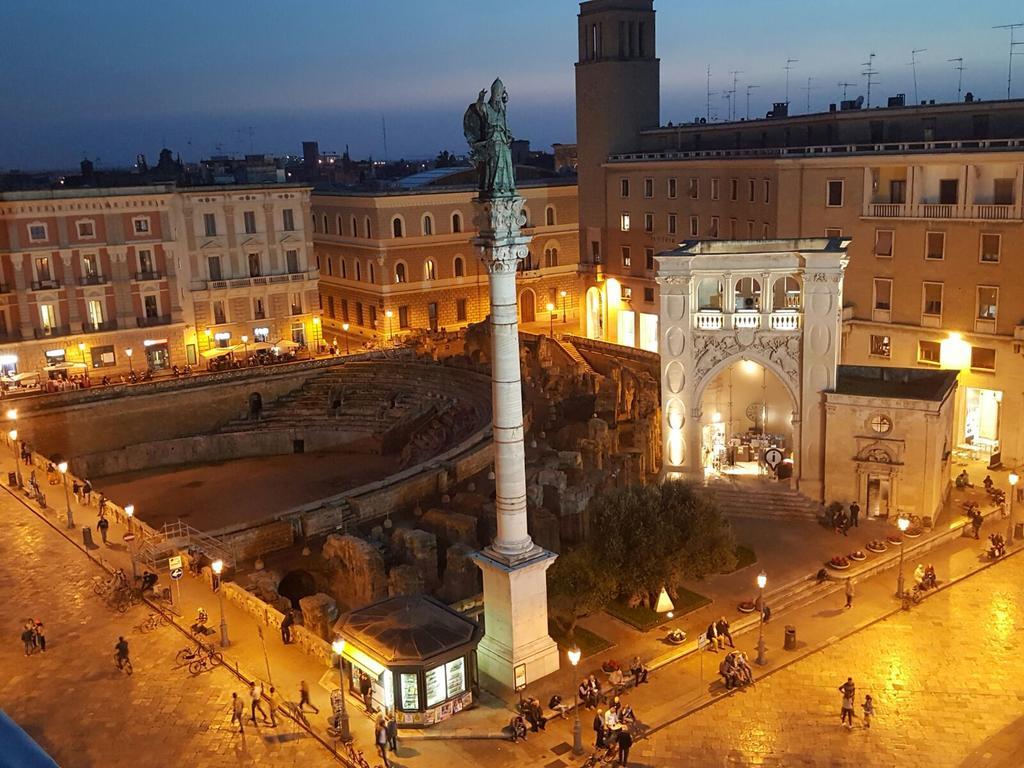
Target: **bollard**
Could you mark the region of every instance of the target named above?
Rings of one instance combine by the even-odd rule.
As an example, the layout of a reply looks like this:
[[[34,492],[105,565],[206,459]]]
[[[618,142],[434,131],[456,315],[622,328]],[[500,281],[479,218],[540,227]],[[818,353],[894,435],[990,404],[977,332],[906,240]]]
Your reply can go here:
[[[797,641],[796,628],[791,625],[787,625],[785,629],[784,650],[796,650]]]
[[[88,549],[92,549],[94,546],[91,527],[85,526],[82,529],[82,533],[83,545]]]

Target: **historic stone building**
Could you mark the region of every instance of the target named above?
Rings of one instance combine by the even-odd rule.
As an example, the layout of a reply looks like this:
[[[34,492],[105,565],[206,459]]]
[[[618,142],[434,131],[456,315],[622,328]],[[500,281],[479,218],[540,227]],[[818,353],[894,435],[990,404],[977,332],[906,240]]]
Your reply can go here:
[[[313,345],[319,333],[316,282],[309,226],[309,188],[301,185],[270,184],[183,188],[167,185],[0,193],[0,363],[8,383],[42,381],[60,365],[72,373],[88,372],[91,379],[200,363],[207,349],[265,340],[272,343],[285,338]]]
[[[484,319],[489,312],[487,274],[472,239],[477,233],[471,200],[477,195],[463,169],[450,180],[428,185],[413,177],[386,191],[339,190],[314,192],[312,200],[313,235],[320,274],[321,309],[328,343],[347,325],[350,333],[389,339],[416,329],[455,329]],[[561,331],[577,331],[580,301],[576,187],[574,179],[520,180],[519,193],[526,199],[527,233],[533,237],[530,250],[518,273],[520,320],[528,329],[535,323]]]
[[[1003,462],[1024,460],[1024,433],[1010,427],[1024,418],[1024,299],[1015,262],[1024,255],[1024,100],[1000,101],[908,106],[897,96],[889,106],[865,110],[853,102],[825,113],[787,117],[788,104],[777,104],[768,117],[734,122],[661,123],[653,4],[651,0],[596,0],[581,3],[576,71],[581,254],[587,282],[582,326],[588,336],[655,349],[659,342],[655,256],[687,239],[850,238],[844,289],[842,362],[847,364],[937,368],[943,365],[942,348],[954,349],[958,333],[967,344],[962,361],[944,360],[962,370],[954,408],[955,443],[985,453],[1001,451]]]

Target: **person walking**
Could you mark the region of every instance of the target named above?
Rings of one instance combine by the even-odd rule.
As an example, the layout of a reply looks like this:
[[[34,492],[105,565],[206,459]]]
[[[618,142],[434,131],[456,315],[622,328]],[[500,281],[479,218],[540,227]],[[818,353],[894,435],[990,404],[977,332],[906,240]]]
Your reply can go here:
[[[874,714],[873,700],[871,695],[866,695],[864,702],[862,705],[864,721],[864,728],[871,728],[871,719]]]
[[[284,618],[281,624],[281,635],[283,644],[287,645],[291,643],[291,628],[294,623],[294,616],[293,611],[289,608],[285,613]]]
[[[24,652],[26,657],[30,656],[35,651],[35,639],[33,630],[30,624],[26,624],[21,634],[21,638],[24,644]]]
[[[602,748],[605,746],[604,723],[604,713],[602,709],[598,709],[593,722],[593,729],[595,733],[595,748]]]
[[[848,577],[846,580],[845,589],[845,593],[846,601],[845,608],[848,609],[852,607],[854,595],[854,586],[852,577]]]
[[[627,766],[629,753],[633,740],[631,735],[628,729],[622,729],[618,736],[618,747],[619,751],[618,758],[618,762],[619,766]]]
[[[74,497],[76,502],[81,503],[81,487],[77,479],[73,481],[72,488],[72,493]]]
[[[271,686],[268,693],[268,703],[271,727],[277,727],[277,722],[276,717],[278,709],[281,707],[282,703],[281,699],[275,688]]]
[[[310,693],[308,685],[305,680],[301,680],[299,690],[300,695],[299,710],[300,712],[304,711],[304,707],[307,705],[313,710],[315,714],[319,714],[319,710],[310,700]]]
[[[841,709],[841,724],[846,724],[848,728],[853,728],[855,689],[855,685],[852,677],[849,677],[845,683],[837,689],[843,694]]]
[[[854,527],[859,527],[858,524],[860,509],[859,504],[855,501],[850,504],[849,515],[850,524]]]
[[[390,768],[390,763],[387,756],[387,745],[388,743],[386,727],[383,721],[383,718],[379,718],[375,726],[375,744],[382,760],[385,768]]]
[[[37,619],[35,622],[33,630],[35,635],[36,642],[41,652],[46,652],[46,643],[45,630],[42,622]]]
[[[118,669],[123,669],[125,663],[129,661],[129,645],[123,636],[119,636],[119,642],[115,645],[116,659]]]
[[[108,544],[107,536],[108,536],[109,521],[104,517],[100,517],[96,524],[101,536],[102,541],[104,545]]]
[[[263,721],[267,723],[267,717],[265,712],[262,707],[262,685],[254,681],[250,687],[249,693],[251,705],[251,714],[250,718],[253,724],[257,725],[256,716],[256,712],[259,711]]]
[[[980,532],[983,521],[983,516],[979,509],[974,509],[971,522],[974,537],[977,541],[980,537]]]
[[[238,723],[239,733],[244,733],[243,718],[244,720],[244,703],[238,696],[237,692],[232,692],[232,699],[231,708],[232,713],[231,718],[231,724]]]
[[[398,731],[397,724],[397,719],[393,711],[388,714],[387,713],[385,722],[388,746],[392,752],[397,753],[397,735]]]
[[[83,504],[87,505],[91,503],[92,484],[87,478],[83,483],[81,491],[82,493]]]

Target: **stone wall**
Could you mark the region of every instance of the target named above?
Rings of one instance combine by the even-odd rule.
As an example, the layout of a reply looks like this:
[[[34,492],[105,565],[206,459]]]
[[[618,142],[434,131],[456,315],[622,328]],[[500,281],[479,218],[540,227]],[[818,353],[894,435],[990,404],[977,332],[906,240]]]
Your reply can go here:
[[[252,616],[262,625],[279,633],[284,614],[261,600],[233,582],[222,583],[223,593],[227,599],[240,607]],[[334,665],[334,656],[330,644],[303,626],[293,625],[291,632],[292,642],[304,651],[309,656],[323,663],[326,668]]]

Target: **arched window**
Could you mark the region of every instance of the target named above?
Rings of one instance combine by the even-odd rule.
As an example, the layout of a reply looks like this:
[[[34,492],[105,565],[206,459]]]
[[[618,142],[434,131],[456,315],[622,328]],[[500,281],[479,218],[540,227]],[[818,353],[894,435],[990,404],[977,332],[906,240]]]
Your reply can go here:
[[[311,215],[312,226],[315,234],[317,231],[317,216],[314,211]]]
[[[423,274],[424,272],[424,280],[431,281],[436,279],[436,269],[434,261],[429,259],[424,262]]]
[[[340,277],[344,279],[347,278],[347,261],[342,257],[339,261],[340,269]]]
[[[406,267],[404,263],[398,262],[395,266],[395,283],[404,283],[407,281],[406,272]]]
[[[368,267],[369,265],[369,283],[375,283],[375,269],[374,265],[372,261],[370,261]]]
[[[361,281],[361,264],[357,259],[355,262],[355,281]]]
[[[372,234],[370,217],[366,216],[364,219],[364,233],[366,238],[368,239],[372,238]]]
[[[558,248],[550,248],[545,250],[545,267],[558,267]]]
[[[327,215],[323,214],[322,218],[323,226],[323,234],[329,234],[328,219]]]
[[[333,276],[333,261],[331,257],[327,257],[327,272],[328,276]]]
[[[337,234],[339,236],[341,236],[343,232],[342,222],[342,218],[339,214],[336,218]]]
[[[464,259],[460,256],[456,256],[454,260],[454,277],[459,278],[464,277]]]
[[[775,280],[773,286],[773,294],[772,307],[773,311],[786,310],[799,310],[801,306],[801,287],[799,279],[793,275],[786,275]]]
[[[451,221],[451,229],[452,233],[462,233],[462,218],[460,213],[457,212],[452,214]]]
[[[761,287],[760,281],[751,277],[744,277],[737,280],[735,287],[735,300],[734,309],[737,311],[743,310],[752,311],[760,311]]]
[[[714,278],[703,278],[698,285],[698,310],[722,310],[722,299],[723,285],[721,281]]]
[[[351,216],[351,231],[352,237],[358,237],[357,220],[355,216]]]
[[[400,238],[404,236],[403,222],[401,218],[396,216],[392,219],[392,223],[393,237]]]
[[[425,236],[429,236],[433,235],[433,220],[432,215],[428,214],[424,214],[422,221],[422,234]]]
[[[555,210],[553,206],[547,206],[545,214],[545,220],[547,226],[553,226],[556,224],[555,215]]]

